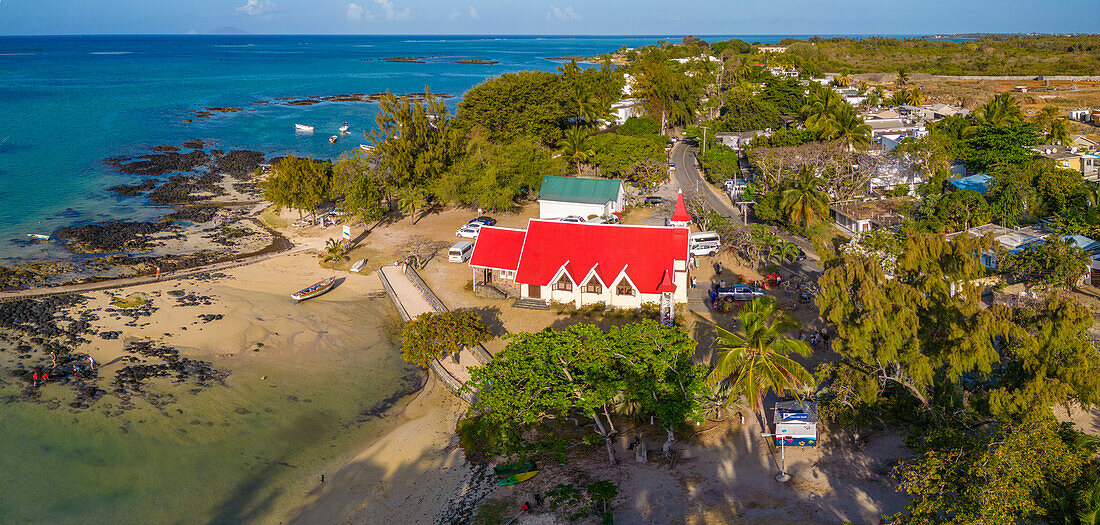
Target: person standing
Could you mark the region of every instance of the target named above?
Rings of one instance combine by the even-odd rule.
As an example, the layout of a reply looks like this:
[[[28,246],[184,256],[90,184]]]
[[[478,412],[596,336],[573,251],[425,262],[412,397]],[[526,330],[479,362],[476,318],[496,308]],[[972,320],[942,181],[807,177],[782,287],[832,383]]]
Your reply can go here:
[[[691,287],[692,289],[696,289],[697,287],[697,281],[696,277],[693,276],[691,280]]]
[[[160,281],[159,280],[161,273],[161,268],[158,266],[156,266],[156,280]]]

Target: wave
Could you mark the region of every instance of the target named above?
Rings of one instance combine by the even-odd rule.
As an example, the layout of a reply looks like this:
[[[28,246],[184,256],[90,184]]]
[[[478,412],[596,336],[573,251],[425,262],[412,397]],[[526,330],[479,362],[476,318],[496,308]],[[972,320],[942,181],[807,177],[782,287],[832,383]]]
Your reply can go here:
[[[240,44],[238,45],[216,45],[213,47],[227,48],[248,47],[253,47],[257,44]]]
[[[101,51],[99,52],[91,52],[88,54],[95,55],[119,55],[132,54],[132,51]]]
[[[22,53],[0,53],[0,56],[26,56],[33,55],[36,53],[32,53],[24,52]]]

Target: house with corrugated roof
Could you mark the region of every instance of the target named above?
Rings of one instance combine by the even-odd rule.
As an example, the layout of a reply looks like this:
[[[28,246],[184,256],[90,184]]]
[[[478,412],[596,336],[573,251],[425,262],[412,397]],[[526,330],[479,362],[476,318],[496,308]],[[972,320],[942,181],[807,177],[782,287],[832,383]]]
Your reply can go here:
[[[671,311],[673,303],[687,303],[689,228],[673,227],[579,223],[531,219],[526,230],[486,226],[480,230],[469,264],[473,271],[474,287],[489,285],[523,299],[573,304],[577,307],[599,303],[613,307],[636,308],[646,303],[657,303]]]
[[[554,176],[545,176],[542,181],[539,198],[540,210],[539,219],[552,219],[576,216],[583,218],[606,216],[622,212],[626,204],[626,192],[621,180]]]

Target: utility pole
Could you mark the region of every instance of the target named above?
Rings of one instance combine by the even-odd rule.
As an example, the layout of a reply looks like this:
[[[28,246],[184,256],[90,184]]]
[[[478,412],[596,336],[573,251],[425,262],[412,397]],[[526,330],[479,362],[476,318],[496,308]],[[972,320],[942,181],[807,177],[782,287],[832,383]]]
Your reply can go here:
[[[785,483],[791,479],[791,476],[785,472],[785,444],[788,438],[787,436],[779,436],[775,434],[765,433],[761,433],[762,437],[780,437],[781,461],[781,465],[779,473],[775,477],[777,482]]]
[[[709,129],[710,128],[704,126],[700,126],[703,130],[702,151],[702,155],[705,156],[706,140],[706,133]]]

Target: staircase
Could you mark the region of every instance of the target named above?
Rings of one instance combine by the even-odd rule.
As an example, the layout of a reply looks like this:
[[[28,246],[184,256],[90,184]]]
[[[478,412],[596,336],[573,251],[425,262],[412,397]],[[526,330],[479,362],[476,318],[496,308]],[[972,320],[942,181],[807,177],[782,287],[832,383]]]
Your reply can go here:
[[[514,308],[519,308],[537,310],[549,310],[549,306],[544,300],[525,298],[520,298],[515,301],[512,306]]]

